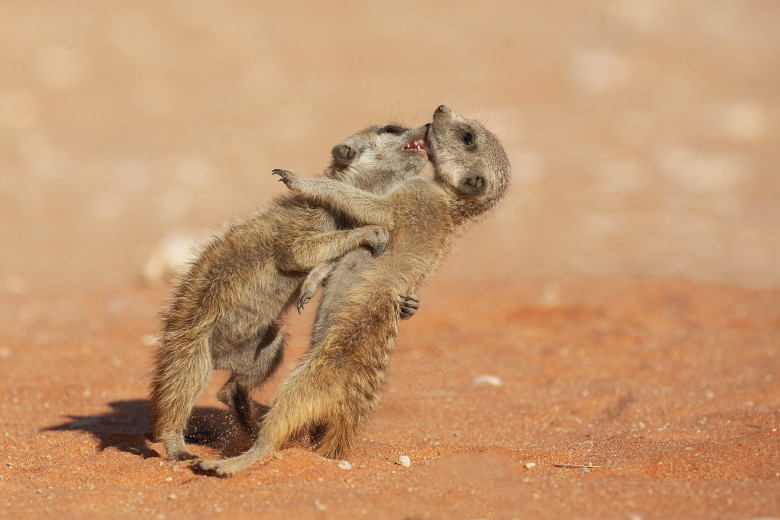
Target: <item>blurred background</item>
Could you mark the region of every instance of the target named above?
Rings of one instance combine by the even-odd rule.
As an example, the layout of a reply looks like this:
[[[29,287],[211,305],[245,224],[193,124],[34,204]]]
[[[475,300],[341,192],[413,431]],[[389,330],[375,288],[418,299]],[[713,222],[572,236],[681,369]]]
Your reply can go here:
[[[461,115],[480,120],[502,139],[513,167],[513,188],[501,209],[466,233],[444,268],[447,280],[466,272],[470,282],[514,276],[557,277],[588,275],[674,277],[754,287],[778,286],[780,279],[780,5],[777,1],[663,0],[452,2],[372,2],[140,1],[0,1],[0,294],[114,289],[143,283],[143,265],[167,235],[213,229],[226,220],[253,210],[284,190],[269,173],[278,166],[311,176],[322,173],[333,145],[364,126],[390,120],[416,126],[429,121],[436,106],[445,102]]]

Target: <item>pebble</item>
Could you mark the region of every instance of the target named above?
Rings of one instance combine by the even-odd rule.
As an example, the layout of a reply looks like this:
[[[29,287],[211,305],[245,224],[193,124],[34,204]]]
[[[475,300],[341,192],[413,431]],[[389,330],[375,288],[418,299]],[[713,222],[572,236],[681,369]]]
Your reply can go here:
[[[536,463],[532,462],[528,462],[524,464],[525,469],[529,470],[535,467],[536,465]]]
[[[410,467],[411,465],[411,458],[405,455],[401,455],[398,460],[398,464],[404,467]]]
[[[503,384],[502,380],[496,376],[492,375],[480,375],[473,380],[472,383],[475,386],[484,385],[488,385],[497,387],[501,387]]]
[[[350,470],[352,469],[352,465],[347,461],[345,460],[343,460],[338,462],[338,467],[344,470]]]

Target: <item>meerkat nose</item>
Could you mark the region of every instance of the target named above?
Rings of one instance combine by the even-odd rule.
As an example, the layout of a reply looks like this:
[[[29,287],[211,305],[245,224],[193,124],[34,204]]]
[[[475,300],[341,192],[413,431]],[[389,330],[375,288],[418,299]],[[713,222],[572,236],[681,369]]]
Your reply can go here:
[[[440,105],[437,109],[437,111],[442,112],[451,112],[451,110],[445,105]]]

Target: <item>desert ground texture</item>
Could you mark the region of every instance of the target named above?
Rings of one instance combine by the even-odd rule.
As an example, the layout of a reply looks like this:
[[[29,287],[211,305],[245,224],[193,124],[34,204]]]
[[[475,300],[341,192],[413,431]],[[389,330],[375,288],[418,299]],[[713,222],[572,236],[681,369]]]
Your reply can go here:
[[[133,2],[0,1],[0,516],[11,519],[91,518],[652,519],[780,519],[780,61],[780,3],[769,1],[654,0],[471,2]],[[209,478],[162,457],[162,446],[149,440],[148,386],[161,312],[172,287],[163,262],[206,234],[263,206],[285,190],[269,173],[275,167],[314,177],[324,171],[332,145],[368,125],[391,120],[410,125],[425,124],[440,103],[483,123],[501,138],[513,167],[513,186],[500,208],[465,231],[442,267],[420,291],[421,311],[401,326],[381,406],[346,462],[318,457],[305,438],[296,439],[266,462],[228,479]],[[199,400],[187,434],[192,452],[208,458],[235,455],[252,443],[214,395],[227,374],[216,372]],[[290,338],[282,369],[254,398],[267,404],[306,350],[315,307],[284,315]]]

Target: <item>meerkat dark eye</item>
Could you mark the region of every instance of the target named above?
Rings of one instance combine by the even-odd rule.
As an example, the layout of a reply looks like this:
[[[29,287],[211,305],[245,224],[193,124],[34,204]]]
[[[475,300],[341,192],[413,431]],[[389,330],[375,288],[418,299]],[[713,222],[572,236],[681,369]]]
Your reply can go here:
[[[404,128],[400,126],[396,125],[388,125],[379,129],[379,133],[381,133],[400,134],[404,132]]]
[[[467,131],[465,131],[462,135],[462,142],[467,146],[469,146],[473,144],[474,140],[474,136],[471,132]]]

